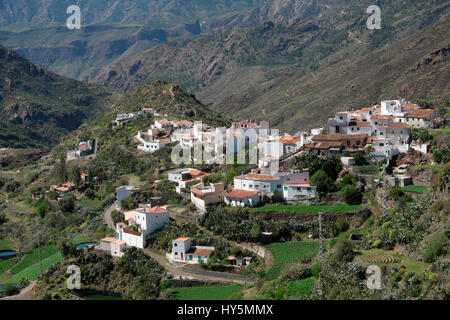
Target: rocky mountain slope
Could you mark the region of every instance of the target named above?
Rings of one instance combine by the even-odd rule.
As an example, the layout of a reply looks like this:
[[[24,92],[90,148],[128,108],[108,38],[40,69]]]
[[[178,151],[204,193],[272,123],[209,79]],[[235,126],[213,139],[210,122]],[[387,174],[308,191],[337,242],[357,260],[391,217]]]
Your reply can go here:
[[[13,51],[0,46],[0,109],[2,113],[0,120],[0,147],[17,148],[31,147],[47,149],[58,142],[64,135],[80,126],[83,121],[91,119],[117,99],[120,95],[106,88],[91,84],[87,84],[54,74],[36,66]]]
[[[141,51],[172,39],[192,37],[205,32],[213,32],[211,25],[221,25],[239,13],[260,4],[264,0],[155,0],[145,1],[89,0],[80,2],[82,30],[70,30],[65,27],[66,20],[69,16],[65,11],[74,1],[45,0],[19,1],[0,1],[0,43],[16,51],[36,64],[59,74],[86,81],[101,72],[104,67],[111,63],[119,63]]]
[[[236,118],[249,117],[270,119],[273,124],[288,129],[321,125],[331,113],[344,106],[349,108],[372,104],[385,96],[393,97],[403,95],[410,99],[448,92],[448,68],[447,51],[449,38],[445,28],[448,24],[450,1],[432,1],[425,4],[420,1],[410,1],[406,7],[402,1],[392,1],[382,4],[382,30],[367,30],[366,23],[368,16],[365,12],[371,1],[360,1],[350,4],[345,1],[313,1],[275,0],[234,18],[250,25],[265,19],[274,19],[258,26],[240,27],[218,34],[171,42],[154,47],[105,70],[95,80],[116,89],[131,90],[151,79],[166,79],[196,94],[202,102]],[[440,63],[426,64],[427,56],[439,59]]]

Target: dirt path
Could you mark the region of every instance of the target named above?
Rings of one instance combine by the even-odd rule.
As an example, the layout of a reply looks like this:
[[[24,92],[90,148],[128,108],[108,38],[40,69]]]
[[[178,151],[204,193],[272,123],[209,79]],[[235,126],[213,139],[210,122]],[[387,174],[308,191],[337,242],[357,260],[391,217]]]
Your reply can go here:
[[[30,282],[30,283],[27,287],[21,290],[21,292],[17,295],[10,296],[2,298],[0,298],[0,300],[33,300],[34,296],[32,292],[31,292],[34,287],[36,283],[36,280],[34,280]]]

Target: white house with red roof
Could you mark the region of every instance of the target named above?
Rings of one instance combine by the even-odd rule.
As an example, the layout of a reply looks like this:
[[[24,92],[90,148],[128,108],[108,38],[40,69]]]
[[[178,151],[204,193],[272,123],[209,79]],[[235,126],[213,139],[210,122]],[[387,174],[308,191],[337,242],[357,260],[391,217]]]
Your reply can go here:
[[[209,173],[206,173],[196,169],[188,168],[183,168],[172,171],[168,173],[168,180],[177,183],[176,192],[180,194],[182,192],[190,189],[194,185],[202,181],[206,177],[210,175]]]
[[[259,192],[253,191],[249,191],[243,190],[235,189],[230,192],[226,193],[224,196],[224,202],[228,205],[236,207],[236,206],[245,207],[253,207],[257,205],[261,202],[261,197]]]
[[[234,190],[241,190],[257,192],[262,196],[269,196],[278,191],[286,201],[298,201],[312,199],[316,197],[317,192],[317,188],[309,184],[309,171],[304,171],[298,172],[294,171],[292,172],[279,172],[273,175],[252,173],[235,177],[234,180]]]
[[[186,237],[180,237],[172,240],[172,253],[167,255],[169,261],[174,262],[186,262],[190,264],[197,264],[201,262],[206,263],[209,259],[212,254],[215,250],[215,247],[203,246],[198,246],[192,245],[192,238]]]
[[[145,206],[128,212],[124,215],[128,221],[128,225],[123,223],[117,223],[116,230],[119,240],[126,241],[127,245],[139,248],[144,248],[146,244],[146,237],[155,231],[163,228],[169,220],[169,212],[165,206],[155,206],[153,207]]]

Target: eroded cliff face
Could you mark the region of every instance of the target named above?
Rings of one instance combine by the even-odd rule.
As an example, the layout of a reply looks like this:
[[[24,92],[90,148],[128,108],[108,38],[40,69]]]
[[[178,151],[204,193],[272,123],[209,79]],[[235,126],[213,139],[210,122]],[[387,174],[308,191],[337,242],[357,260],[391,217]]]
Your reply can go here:
[[[103,110],[114,101],[114,95],[111,91],[101,87],[80,82],[62,77],[38,67],[11,50],[0,46],[0,147],[35,147],[50,148],[57,143],[61,137],[80,126],[82,122],[91,118]]]

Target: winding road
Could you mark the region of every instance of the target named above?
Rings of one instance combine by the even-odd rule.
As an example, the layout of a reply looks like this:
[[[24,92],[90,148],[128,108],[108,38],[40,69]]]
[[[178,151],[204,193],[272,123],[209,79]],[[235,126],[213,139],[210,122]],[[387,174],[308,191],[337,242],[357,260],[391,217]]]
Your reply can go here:
[[[105,221],[110,228],[114,230],[116,229],[115,226],[114,222],[112,218],[112,211],[116,210],[118,204],[117,199],[113,204],[106,209],[103,215]]]
[[[37,282],[36,280],[32,280],[29,285],[23,289],[22,289],[20,293],[16,295],[0,298],[0,300],[33,300],[34,296],[32,292],[32,290],[36,284]]]

